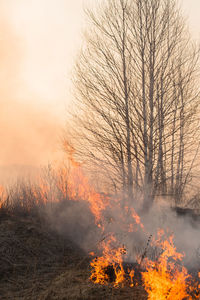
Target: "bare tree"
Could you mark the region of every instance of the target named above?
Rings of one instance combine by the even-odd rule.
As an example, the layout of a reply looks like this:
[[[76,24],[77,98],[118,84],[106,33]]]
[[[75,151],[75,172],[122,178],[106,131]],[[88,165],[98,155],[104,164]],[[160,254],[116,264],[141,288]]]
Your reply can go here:
[[[106,171],[107,177],[111,178],[116,190],[121,190],[127,195],[127,199],[135,199],[138,191],[144,195],[143,209],[148,212],[157,194],[170,194],[181,201],[184,190],[191,177],[195,151],[194,134],[198,133],[197,115],[199,104],[199,94],[197,82],[199,52],[186,30],[184,21],[174,0],[106,0],[100,2],[93,11],[87,11],[90,26],[85,37],[85,43],[77,61],[75,73],[76,101],[78,112],[73,116],[76,123],[79,154],[83,157]]]

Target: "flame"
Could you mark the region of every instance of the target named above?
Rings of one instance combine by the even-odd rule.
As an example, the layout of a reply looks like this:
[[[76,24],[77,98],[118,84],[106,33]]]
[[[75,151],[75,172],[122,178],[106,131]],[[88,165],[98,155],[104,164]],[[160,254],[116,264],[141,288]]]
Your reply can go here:
[[[30,184],[29,188],[33,197],[31,204],[40,205],[52,204],[64,200],[80,201],[84,201],[88,203],[91,211],[95,218],[96,225],[103,231],[104,229],[102,212],[109,206],[109,197],[96,192],[94,187],[90,184],[88,178],[84,173],[81,164],[76,161],[74,157],[74,148],[66,143],[65,146],[70,166],[64,164],[62,165],[55,163],[42,170],[44,171],[36,177],[36,185]],[[7,196],[6,191],[3,186],[0,186],[0,208],[6,202]],[[25,202],[29,204],[26,199],[21,199],[20,197],[24,198],[23,191],[19,192],[18,200],[22,200],[21,203],[25,200]],[[27,209],[31,209],[31,207],[27,207]]]
[[[93,186],[91,186],[88,179],[85,175],[80,164],[76,162],[73,156],[74,149],[67,145],[68,157],[70,164],[69,168],[65,165],[61,166],[55,164],[48,167],[46,176],[40,175],[38,178],[38,184],[37,188],[33,189],[34,197],[39,201],[44,204],[51,203],[55,203],[65,199],[75,201],[85,201],[89,204],[91,212],[93,213],[97,226],[103,229],[102,217],[102,213],[106,208],[109,204],[109,198],[100,194],[96,192]]]
[[[144,230],[144,226],[141,222],[141,220],[139,216],[137,214],[133,207],[130,207],[130,208],[126,206],[125,209],[126,213],[131,215],[131,216],[135,222],[137,226],[138,224],[141,228],[142,229]],[[136,230],[137,228],[138,227],[133,227],[135,226],[131,223],[129,226],[129,232],[133,232],[135,228]]]
[[[123,265],[123,263],[127,254],[126,245],[119,246],[119,243],[113,232],[108,238],[104,239],[101,243],[99,247],[102,252],[102,256],[97,257],[93,259],[91,263],[92,273],[90,277],[90,280],[97,284],[107,284],[111,281],[114,287],[127,285],[134,286],[133,282],[134,274],[134,270],[129,270],[125,272]],[[139,225],[143,230],[144,228],[139,216],[135,212],[134,208],[128,208],[127,206],[123,209],[121,208],[119,199],[109,199],[111,202],[110,206],[114,207],[116,209],[120,212],[119,215],[120,224],[116,223],[121,226],[120,227],[125,236],[127,232],[131,232],[136,231]],[[108,221],[112,223],[116,221],[110,217]],[[106,221],[103,220],[101,214],[99,217],[102,223]],[[110,278],[108,275],[110,269]],[[131,221],[131,224],[128,222]],[[109,206],[107,203],[107,207]]]
[[[117,241],[116,239],[112,234],[107,242],[103,241],[102,243],[103,251],[103,255],[92,260],[91,264],[92,270],[93,268],[90,278],[94,283],[104,284],[108,284],[110,280],[110,279],[107,272],[109,267],[113,272],[113,276],[112,274],[114,285],[117,286],[124,283],[125,281],[125,272],[122,264],[123,262],[123,256],[126,252],[125,248],[121,247],[115,248],[115,244]]]
[[[173,242],[173,236],[171,236],[166,240],[160,240],[163,234],[163,230],[158,233],[159,238],[156,242],[159,247],[160,247],[162,252],[159,257],[155,262],[150,260],[146,259],[145,263],[146,271],[142,273],[142,277],[144,282],[144,287],[148,294],[148,299],[152,300],[155,299],[163,300],[167,299],[172,300],[181,300],[187,297],[187,299],[192,299],[187,292],[187,285],[186,280],[190,277],[186,269],[182,266],[177,263],[181,261],[184,255],[177,252]]]
[[[159,299],[160,300],[165,300],[167,299],[172,300],[195,299],[199,299],[198,289],[200,288],[200,284],[194,281],[190,275],[185,267],[181,265],[184,255],[184,254],[177,252],[176,248],[173,241],[173,235],[165,238],[164,230],[159,230],[157,234],[158,236],[157,240],[153,240],[154,245],[160,250],[160,256],[154,261],[147,258],[144,261],[145,271],[142,272],[142,278],[145,290],[148,294],[148,299],[153,300]],[[101,246],[103,250],[102,255],[93,259],[91,263],[92,271],[90,278],[95,284],[107,285],[111,282],[115,287],[127,285],[134,288],[134,281],[135,271],[132,269],[125,272],[123,264],[127,252],[125,246],[121,247],[116,247],[118,242],[115,236],[111,235],[107,241],[103,240]],[[200,279],[200,271],[198,275]],[[90,254],[94,256],[94,253]],[[136,286],[139,283],[135,283]],[[189,295],[193,293],[193,296]]]
[[[108,284],[109,278],[107,273],[106,275],[106,269],[109,265],[109,261],[104,257],[103,256],[101,257],[95,258],[90,264],[93,269],[94,269],[90,277],[90,278],[94,283],[98,283],[104,285],[104,284]]]
[[[200,278],[200,271],[198,274],[199,280]],[[200,288],[200,283],[198,286],[199,290]]]
[[[107,195],[98,193],[90,183],[82,168],[81,164],[76,161],[74,157],[74,148],[67,143],[65,145],[70,166],[62,165],[55,165],[48,169],[48,176],[45,177],[39,176],[37,185],[31,185],[31,191],[33,194],[37,205],[51,203],[55,203],[61,200],[84,201],[88,203],[91,211],[95,219],[95,224],[100,228],[101,233],[105,233],[106,225],[112,224],[112,228],[116,224],[124,236],[135,231],[139,228],[145,233],[145,229],[140,218],[133,207],[126,206],[122,210],[120,198],[112,199]],[[145,257],[143,261],[145,269],[142,273],[142,278],[144,286],[150,300],[162,300],[166,299],[173,300],[192,299],[188,292],[196,294],[199,298],[198,290],[200,285],[197,281],[192,284],[191,277],[185,267],[181,265],[184,255],[177,252],[175,245],[174,247],[173,236],[164,239],[164,230],[159,230],[157,240],[152,240],[161,253],[155,262]],[[126,259],[128,250],[125,245],[118,241],[114,233],[110,233],[98,244],[102,255],[95,257],[94,251],[89,254],[94,257],[91,262],[91,273],[90,280],[96,284],[107,285],[111,282],[115,287],[127,285],[134,288],[134,282],[135,270],[132,269],[124,270],[123,264]],[[8,194],[3,186],[0,186],[0,209],[8,198]],[[118,219],[110,215],[105,218],[106,209],[114,208],[117,213]],[[200,271],[198,274],[200,280]]]
[[[135,271],[133,270],[129,270],[130,282],[131,282],[130,286],[133,287],[134,285],[133,280],[135,273]]]
[[[84,173],[81,164],[76,161],[74,157],[74,153],[75,151],[73,147],[67,142],[65,142],[64,146],[70,163],[72,168],[71,169],[68,178],[67,187],[68,185],[68,196],[72,198],[74,200],[80,200],[88,202],[90,206],[91,211],[93,214],[95,218],[96,223],[98,227],[102,227],[103,231],[102,218],[103,220],[102,213],[106,208],[109,204],[109,197],[102,196],[101,194],[96,192],[93,186],[91,186],[87,177]]]

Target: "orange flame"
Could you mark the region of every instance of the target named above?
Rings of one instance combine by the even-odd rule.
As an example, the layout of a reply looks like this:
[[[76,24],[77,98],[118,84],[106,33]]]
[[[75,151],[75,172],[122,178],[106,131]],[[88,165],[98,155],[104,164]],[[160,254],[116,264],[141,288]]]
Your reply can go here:
[[[129,270],[130,282],[131,282],[130,286],[133,287],[134,286],[133,279],[135,274],[134,270]]]
[[[38,204],[42,203],[57,202],[61,199],[66,199],[74,201],[87,201],[94,216],[96,225],[101,228],[102,233],[104,231],[106,218],[104,218],[104,213],[107,208],[111,208],[113,204],[117,207],[118,215],[121,224],[120,230],[125,233],[135,231],[139,226],[144,232],[144,227],[134,208],[126,206],[122,211],[120,204],[120,199],[111,199],[107,196],[96,192],[93,186],[91,186],[80,165],[74,158],[74,149],[67,142],[65,146],[70,164],[70,168],[63,166],[56,167],[51,170],[50,178],[39,178],[38,186],[32,186],[32,191]],[[157,260],[153,261],[147,258],[143,260],[144,265],[146,270],[142,274],[145,289],[148,294],[148,299],[153,300],[181,300],[185,298],[192,299],[187,290],[198,292],[200,288],[200,283],[195,282],[193,286],[188,287],[187,280],[191,278],[186,269],[180,265],[184,255],[177,252],[173,242],[173,235],[164,240],[164,230],[158,231],[158,239],[154,241],[157,247],[161,252]],[[133,287],[135,274],[134,270],[129,270],[125,272],[123,265],[126,255],[126,247],[118,242],[114,234],[110,234],[109,238],[105,239],[100,243],[102,255],[91,260],[91,273],[90,280],[97,284],[107,285],[111,281],[115,287],[122,286],[127,284]],[[7,198],[7,194],[4,188],[0,185],[0,209]],[[109,224],[116,221],[109,215]],[[94,252],[90,252],[91,256],[95,256]],[[200,279],[200,271],[198,275]]]
[[[103,255],[100,257],[96,258],[91,262],[91,266],[93,269],[90,278],[94,283],[104,284],[108,284],[110,280],[108,274],[107,275],[108,267],[110,267],[113,271],[113,281],[115,286],[119,286],[117,285],[122,284],[125,282],[125,272],[123,268],[122,261],[123,263],[123,255],[125,254],[125,250],[124,247],[113,248],[113,246],[116,242],[116,239],[112,234],[108,242],[103,241],[102,243],[103,251]]]
[[[87,177],[85,176],[80,164],[75,160],[74,155],[75,150],[74,149],[69,143],[65,142],[65,150],[68,155],[68,159],[72,166],[71,171],[68,177],[68,183],[67,181],[68,189],[68,195],[74,200],[80,200],[89,202],[90,207],[91,211],[95,217],[96,223],[98,226],[103,228],[101,220],[102,218],[102,211],[104,211],[109,204],[109,200],[108,197],[103,196],[95,191],[94,187],[91,186]]]
[[[199,280],[200,278],[200,271],[198,274]],[[200,288],[200,283],[198,286],[199,290]]]
[[[177,252],[173,242],[173,235],[163,241],[164,231],[160,230],[158,233],[158,240],[156,242],[157,247],[162,250],[161,254],[156,262],[146,259],[145,262],[146,271],[142,273],[142,277],[145,288],[148,294],[148,299],[158,299],[181,300],[185,298],[191,299],[187,291],[188,290],[187,281],[190,277],[186,269],[178,264],[183,258],[183,254]],[[94,188],[90,184],[88,178],[85,176],[80,164],[74,158],[74,149],[68,144],[65,145],[68,152],[68,158],[71,164],[71,168],[69,171],[64,167],[59,169],[56,173],[56,188],[62,193],[63,197],[67,197],[72,200],[80,200],[88,202],[91,210],[95,218],[96,224],[103,232],[105,228],[105,221],[103,213],[107,208],[112,206],[113,203],[120,208],[118,199],[112,203],[110,198],[97,193]],[[125,246],[119,248],[119,244],[115,236],[112,233],[107,241],[104,239],[101,244],[102,251],[102,255],[93,259],[91,263],[92,271],[90,278],[94,283],[103,284],[108,284],[111,280],[115,287],[128,283],[133,288],[134,270],[128,270],[127,275],[123,267],[123,263],[126,253]],[[141,222],[140,218],[132,207],[125,207],[124,211],[121,211],[120,220],[123,224],[123,230],[130,232],[136,230],[138,225],[144,232],[144,227]],[[45,200],[47,186],[42,185],[43,197]],[[109,269],[112,274],[112,279],[110,278]],[[94,257],[94,252],[90,254]],[[127,222],[129,222],[127,227]]]
[[[134,220],[136,224],[140,226],[142,230],[143,229],[144,231],[144,226],[141,222],[141,220],[139,216],[137,214],[133,207],[130,207],[130,208],[126,206],[125,209],[125,210],[127,213],[127,214],[129,213]],[[129,232],[133,232],[136,228],[132,228],[135,226],[131,223],[129,226]]]
[[[191,299],[187,292],[187,285],[186,281],[189,277],[187,270],[184,267],[177,264],[177,261],[181,261],[184,255],[176,251],[176,248],[173,243],[173,236],[170,236],[168,240],[161,241],[161,238],[163,233],[162,231],[158,233],[159,238],[156,242],[158,246],[162,249],[162,253],[156,262],[146,259],[146,271],[142,273],[142,277],[144,282],[145,289],[148,294],[148,299],[154,300],[152,299],[167,300],[165,299],[174,300],[181,300],[187,297],[187,299]]]

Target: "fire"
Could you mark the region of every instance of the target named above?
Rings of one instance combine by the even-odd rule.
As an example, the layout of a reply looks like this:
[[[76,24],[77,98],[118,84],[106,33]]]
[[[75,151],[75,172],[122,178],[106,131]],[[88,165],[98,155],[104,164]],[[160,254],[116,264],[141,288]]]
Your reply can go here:
[[[199,280],[200,278],[200,271],[198,274]],[[200,283],[198,286],[199,290],[200,288]]]
[[[187,270],[182,266],[178,264],[182,259],[184,255],[177,252],[176,248],[173,242],[173,236],[171,236],[166,240],[162,240],[163,231],[159,232],[159,238],[156,242],[157,246],[161,249],[161,253],[159,257],[156,261],[153,261],[146,259],[145,262],[146,271],[142,273],[142,277],[144,282],[145,289],[148,294],[148,299],[156,299],[163,300],[167,299],[172,300],[181,300],[187,297],[187,299],[192,299],[187,292],[187,280],[189,277]]]
[[[144,226],[141,222],[141,220],[139,216],[137,214],[133,207],[129,208],[126,205],[125,209],[126,213],[131,215],[132,219],[134,220],[136,224],[140,226],[142,230],[143,229],[144,231]],[[135,226],[131,223],[129,226],[129,232],[133,232],[135,228],[136,230],[137,228],[138,227],[133,227]]]
[[[91,267],[95,269],[94,270],[91,275],[90,278],[94,283],[105,284],[107,284],[109,280],[108,274],[106,274],[106,269],[109,265],[109,261],[104,257],[103,256],[101,257],[95,258],[91,263]]]
[[[103,196],[95,191],[94,187],[91,186],[88,179],[84,174],[83,170],[81,169],[80,165],[76,164],[73,164],[73,166],[70,172],[67,183],[67,194],[69,199],[72,200],[79,200],[88,202],[91,210],[95,218],[96,224],[100,227],[102,226],[101,222],[102,218],[102,213],[106,208],[109,204],[109,200],[108,198]]]
[[[122,284],[125,282],[125,272],[122,264],[123,262],[123,256],[126,252],[124,248],[125,247],[121,247],[115,248],[115,245],[117,241],[115,237],[112,234],[107,242],[103,241],[101,247],[102,245],[103,251],[103,255],[100,257],[95,258],[91,263],[92,271],[90,278],[94,283],[104,284],[108,284],[111,280],[113,281],[115,286],[119,286],[117,285]],[[110,272],[110,277],[109,275]]]
[[[55,163],[50,166],[45,170],[45,174],[41,174],[38,178],[38,183],[37,188],[33,188],[33,192],[36,199],[40,199],[41,203],[45,204],[58,202],[62,200],[83,201],[87,202],[89,204],[91,212],[93,213],[97,226],[103,229],[102,217],[102,213],[106,208],[109,204],[109,198],[102,195],[96,192],[93,186],[91,186],[87,177],[84,173],[80,164],[73,158],[74,149],[68,145],[67,152],[68,150],[68,158],[70,165],[68,166],[63,164],[62,166]]]
[[[102,213],[106,208],[109,204],[109,198],[104,196],[103,196],[95,191],[94,187],[90,185],[88,178],[85,175],[81,166],[80,163],[77,162],[74,157],[74,149],[69,143],[65,142],[65,150],[68,155],[68,159],[71,164],[71,169],[68,178],[67,187],[68,185],[68,196],[72,198],[74,200],[78,199],[79,200],[86,201],[89,203],[91,211],[95,217],[95,220],[98,227],[103,227],[101,220],[102,220]]]
[[[102,252],[102,255],[93,259],[91,263],[92,273],[90,277],[91,281],[97,284],[108,284],[110,281],[115,287],[120,286],[128,285],[132,287],[134,286],[133,280],[135,271],[129,269],[125,272],[123,265],[124,260],[125,261],[127,253],[126,247],[123,243],[121,246],[114,233],[113,233],[108,236],[108,238],[104,238],[99,247]],[[134,209],[126,207],[123,209],[121,208],[119,199],[110,199],[112,207],[117,210],[118,209],[119,214],[118,219],[121,221],[116,220],[111,217],[109,219],[109,223],[113,223],[113,227],[115,225],[120,226],[120,230],[122,231],[124,236],[126,236],[128,230],[129,233],[136,231],[139,226],[143,231],[144,227],[141,222],[140,218],[136,213]],[[101,223],[105,222],[105,220],[101,218]],[[98,212],[99,208],[98,206],[97,210]],[[99,217],[103,217],[100,214]],[[105,228],[102,226],[103,230]]]
[[[118,228],[122,237],[126,236],[132,238],[134,233],[139,228],[143,233],[146,232],[140,218],[133,207],[127,207],[122,208],[120,198],[114,199],[104,194],[99,194],[90,183],[81,166],[74,158],[74,148],[66,143],[65,147],[68,155],[70,166],[62,165],[56,165],[48,169],[46,177],[39,176],[37,185],[33,185],[31,188],[37,204],[55,203],[65,199],[73,201],[84,201],[88,203],[91,211],[94,216],[96,225],[102,234],[107,234],[99,244],[100,255],[96,257],[94,251],[89,254],[94,257],[90,263],[91,269],[91,273],[90,280],[96,284],[107,285],[112,283],[114,287],[125,286],[133,287],[139,283],[134,283],[136,270],[132,269],[125,270],[124,266],[129,250],[124,243],[117,239],[117,234],[113,232],[110,233],[110,228]],[[144,269],[141,274],[144,287],[150,300],[172,300],[193,299],[188,292],[193,293],[199,297],[198,291],[200,285],[196,280],[192,286],[191,277],[185,267],[181,265],[184,255],[177,252],[172,235],[165,239],[164,230],[159,230],[157,239],[153,241],[155,247],[161,251],[156,261],[146,258],[146,249],[144,256],[138,260]],[[0,185],[0,208],[8,197],[5,189]],[[112,216],[112,210],[116,212],[117,217]],[[200,280],[200,271],[198,274]]]
[[[134,286],[133,279],[135,274],[134,270],[129,270],[130,282],[131,282],[130,286],[133,287]]]

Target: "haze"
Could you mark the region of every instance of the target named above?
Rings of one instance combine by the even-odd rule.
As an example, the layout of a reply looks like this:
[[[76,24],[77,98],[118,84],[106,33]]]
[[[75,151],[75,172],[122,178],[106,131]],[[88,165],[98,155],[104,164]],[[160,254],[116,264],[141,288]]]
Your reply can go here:
[[[0,115],[0,134],[1,138],[0,157],[0,165],[31,165],[38,166],[59,157],[59,142],[66,119],[66,111],[69,107],[72,98],[71,89],[71,72],[76,54],[81,44],[81,32],[84,22],[83,5],[87,4],[88,0],[0,0],[0,37],[1,41],[0,60],[0,102],[1,106]],[[195,39],[200,39],[200,23],[199,18],[200,0],[182,0],[183,13],[188,16],[189,27]]]

